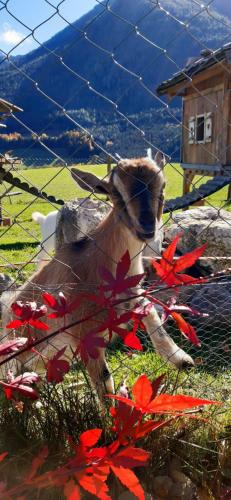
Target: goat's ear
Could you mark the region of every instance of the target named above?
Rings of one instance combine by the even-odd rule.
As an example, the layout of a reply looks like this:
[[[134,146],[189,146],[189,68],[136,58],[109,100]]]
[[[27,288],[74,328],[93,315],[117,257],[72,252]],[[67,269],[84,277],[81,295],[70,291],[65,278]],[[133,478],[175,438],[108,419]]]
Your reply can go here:
[[[160,169],[164,169],[165,166],[167,162],[166,161],[165,155],[160,151],[158,151],[155,156],[155,159],[154,160],[157,165]]]
[[[87,191],[94,192],[100,194],[104,194],[108,195],[110,193],[109,182],[105,180],[100,179],[92,173],[84,172],[76,168],[71,168],[71,173],[72,177],[79,186],[83,189]]]

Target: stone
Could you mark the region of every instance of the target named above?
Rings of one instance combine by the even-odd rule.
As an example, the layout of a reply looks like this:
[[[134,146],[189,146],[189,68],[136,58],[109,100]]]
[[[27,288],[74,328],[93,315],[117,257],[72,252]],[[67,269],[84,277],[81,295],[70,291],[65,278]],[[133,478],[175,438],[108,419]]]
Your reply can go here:
[[[168,497],[173,486],[173,482],[171,478],[168,476],[164,475],[162,476],[156,476],[153,480],[153,484],[152,482],[153,488],[153,493],[154,493],[161,498],[168,498]]]
[[[89,198],[78,199],[65,203],[58,215],[56,229],[56,250],[67,243],[81,240],[103,220],[109,212],[111,208],[110,202],[99,201],[94,201]]]
[[[56,228],[56,250],[65,244],[83,239],[88,233],[96,228],[108,214],[111,209],[111,205],[109,201],[93,200],[89,197],[84,199],[78,199],[68,202],[66,202],[58,214]],[[155,237],[146,246],[143,253],[144,256],[153,258],[161,255],[162,245],[164,235],[161,223],[157,228]]]
[[[7,274],[1,273],[0,274],[0,294],[8,289],[12,289],[13,283],[14,285],[14,280],[9,276]]]
[[[133,495],[131,492],[127,491],[126,491],[119,495],[118,500],[137,500],[137,496]],[[160,500],[158,499],[153,499],[153,497],[149,494],[145,492],[144,491],[145,499],[146,500]]]
[[[168,500],[194,500],[195,498],[196,491],[196,487],[188,477],[185,482],[178,482],[174,483],[169,493]]]
[[[231,239],[231,212],[221,209],[205,206],[207,207],[200,207],[178,213],[172,215],[172,224],[165,228],[165,238],[171,242],[177,235],[183,233],[178,243],[178,248],[181,252],[185,253],[194,249],[206,243],[207,245],[204,255],[215,257],[230,257]],[[223,260],[224,261],[210,261],[214,271],[217,271],[227,267],[227,262]]]
[[[2,315],[2,311],[4,307],[4,304],[8,304],[13,290],[16,290],[16,284],[14,280],[9,276],[7,274],[1,273],[0,274],[0,316]]]

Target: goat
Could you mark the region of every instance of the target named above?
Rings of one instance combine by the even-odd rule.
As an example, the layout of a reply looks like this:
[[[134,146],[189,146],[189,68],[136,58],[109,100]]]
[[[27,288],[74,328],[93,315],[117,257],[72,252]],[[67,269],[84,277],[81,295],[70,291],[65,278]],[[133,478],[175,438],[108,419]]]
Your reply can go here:
[[[81,241],[67,244],[59,249],[52,260],[30,278],[18,293],[16,300],[27,301],[35,300],[39,303],[41,291],[56,292],[61,289],[69,299],[78,294],[82,290],[90,292],[101,282],[100,269],[103,265],[113,274],[122,255],[128,250],[131,258],[130,275],[143,273],[142,252],[146,242],[153,238],[162,214],[165,181],[163,171],[164,162],[161,154],[157,154],[154,161],[146,158],[134,159],[123,159],[115,166],[108,179],[98,179],[95,175],[72,168],[71,173],[73,178],[80,187],[91,192],[107,195],[112,203],[112,208],[104,220]],[[194,364],[192,358],[176,345],[166,332],[156,310],[153,306],[143,321],[154,347],[158,353],[178,368],[185,368]],[[105,391],[114,392],[114,384],[105,357],[105,349],[100,349],[99,357],[88,361],[87,368],[92,381],[101,397]],[[68,329],[68,333],[62,333],[62,345],[66,343],[71,344],[76,348],[78,344],[78,339],[83,337],[96,326],[94,321],[90,320]],[[73,323],[91,314],[96,307],[88,300],[69,316],[68,323]],[[137,295],[142,294],[142,290],[140,286],[132,290]],[[105,320],[105,311],[96,320]],[[135,301],[143,303],[147,300],[141,297]],[[61,341],[56,337],[56,342]]]
[[[57,210],[49,213],[46,216],[39,212],[32,212],[32,219],[40,225],[42,236],[41,242],[39,246],[40,251],[37,255],[38,265],[38,270],[44,265],[44,261],[48,260],[51,255],[55,249],[55,236],[58,214],[59,213]]]

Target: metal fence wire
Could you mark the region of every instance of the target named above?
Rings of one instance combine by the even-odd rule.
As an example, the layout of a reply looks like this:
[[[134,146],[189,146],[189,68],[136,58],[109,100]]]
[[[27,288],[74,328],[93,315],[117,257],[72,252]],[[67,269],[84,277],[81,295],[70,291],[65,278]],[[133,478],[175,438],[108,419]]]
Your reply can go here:
[[[158,150],[165,154],[168,163],[166,167],[166,209],[162,219],[163,245],[154,250],[157,259],[161,257],[161,252],[177,234],[181,233],[178,256],[207,242],[208,246],[204,257],[189,271],[194,276],[205,276],[205,281],[194,286],[184,286],[178,297],[180,302],[209,315],[186,317],[196,329],[202,345],[200,349],[195,348],[182,338],[171,321],[164,326],[195,360],[195,378],[189,371],[181,375],[180,389],[197,390],[197,395],[214,399],[219,397],[229,404],[230,388],[228,375],[230,370],[231,294],[229,244],[231,240],[231,220],[228,180],[220,190],[201,192],[201,186],[207,182],[210,167],[218,166],[214,175],[228,177],[230,173],[224,171],[224,157],[229,151],[230,117],[196,77],[198,66],[192,61],[184,66],[176,57],[176,50],[184,51],[185,41],[192,46],[192,53],[206,70],[209,57],[226,81],[230,82],[231,67],[221,56],[221,49],[226,50],[231,39],[231,19],[217,13],[215,0],[206,1],[189,0],[184,2],[184,8],[180,9],[181,3],[164,0],[95,1],[96,7],[80,23],[67,20],[72,0],[53,1],[41,0],[44,16],[37,26],[29,26],[23,13],[18,11],[15,0],[0,1],[0,14],[17,23],[22,36],[7,52],[1,48],[0,76],[7,84],[1,83],[0,98],[11,101],[26,111],[19,112],[9,109],[6,133],[18,133],[30,139],[20,149],[9,141],[5,149],[1,146],[1,164],[4,171],[1,177],[1,198],[0,259],[3,290],[12,290],[24,283],[37,266],[36,259],[40,254],[38,247],[41,241],[40,227],[30,218],[33,212],[40,211],[44,214],[58,210],[62,221],[63,211],[62,202],[69,202],[78,196],[78,204],[71,207],[72,212],[89,203],[92,198],[99,204],[99,213],[104,217],[109,209],[109,202],[102,196],[77,192],[71,180],[70,167],[82,163],[82,169],[94,171],[102,178],[108,178],[107,164],[113,168],[121,158],[146,157],[148,148],[154,157]],[[185,209],[189,204],[190,212],[179,210],[185,172],[179,165],[183,143],[189,140],[189,120],[182,122],[180,88],[169,101],[155,89],[167,75],[170,79],[180,73],[186,90],[202,102],[202,114],[210,110],[211,115],[218,117],[220,129],[212,132],[221,138],[225,133],[228,141],[215,150],[202,140],[195,145],[203,158],[192,179],[191,186],[196,202],[205,196],[203,206],[194,206],[186,199]],[[138,369],[123,346],[112,347],[107,356],[114,358],[118,351],[118,358],[113,367],[118,385],[121,373],[138,374],[149,369],[145,363],[145,354],[155,355],[145,333],[141,332],[146,352],[138,354],[144,359]],[[73,130],[80,133],[90,145],[87,155],[83,158],[81,141],[69,151],[47,138],[55,135],[58,118],[62,123],[62,131]],[[60,50],[59,43],[40,42],[41,27],[57,21],[71,33]],[[37,50],[29,56],[13,56],[30,39]],[[95,61],[94,71],[88,66],[90,73],[81,72],[82,54],[88,54],[89,61]],[[172,292],[157,282],[156,295],[166,301],[172,296]],[[156,277],[150,269],[149,251],[146,247],[144,262],[148,270],[149,284],[155,282]],[[73,238],[78,220],[73,216],[67,229]],[[63,87],[72,81],[73,95],[65,94]],[[6,173],[19,180],[11,189]],[[38,126],[34,117],[39,111],[39,106],[44,110]],[[157,367],[168,372],[168,364],[162,360]],[[48,259],[53,255],[44,241],[43,245]],[[109,74],[114,78],[114,89],[107,78]],[[33,59],[37,53],[37,68],[33,67]],[[211,75],[211,88],[218,84]],[[59,72],[61,76],[58,90],[56,76]],[[87,230],[81,226],[81,235],[86,236]],[[23,164],[16,164],[14,157],[21,159]],[[149,29],[156,18],[155,29]],[[132,43],[135,51],[130,59]],[[31,103],[26,102],[30,92]],[[36,170],[45,165],[50,168]],[[152,367],[148,375],[154,376]],[[62,282],[56,285],[61,291]],[[202,27],[207,26],[206,35]],[[37,8],[31,4],[28,9]],[[78,109],[73,108],[76,101]]]

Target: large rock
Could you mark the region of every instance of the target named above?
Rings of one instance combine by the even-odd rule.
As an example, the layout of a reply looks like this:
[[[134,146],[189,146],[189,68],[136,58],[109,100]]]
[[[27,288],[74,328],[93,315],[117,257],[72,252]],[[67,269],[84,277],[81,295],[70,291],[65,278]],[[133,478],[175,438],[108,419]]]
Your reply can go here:
[[[78,199],[68,202],[66,202],[60,211],[58,216],[56,230],[56,249],[60,248],[64,244],[81,240],[103,220],[109,212],[111,208],[110,202],[99,201],[94,201],[89,198],[84,199]]]
[[[172,219],[174,223],[165,229],[165,235],[167,239],[171,241],[181,232],[182,236],[178,244],[178,249],[184,253],[204,244],[207,243],[207,247],[204,255],[215,257],[230,257],[231,241],[231,212],[210,207],[199,207],[179,213],[173,214]],[[227,261],[221,260],[223,261],[210,261],[215,271],[227,267]]]
[[[9,276],[3,273],[0,273],[0,294],[9,289],[12,289],[13,283],[14,285],[14,280]]]
[[[98,200],[96,201],[88,197],[84,199],[78,199],[65,203],[58,215],[56,229],[56,249],[60,248],[64,244],[81,240],[91,231],[100,224],[110,211],[111,209],[111,202]],[[162,222],[161,227],[157,229],[156,236],[146,247],[144,251],[144,256],[154,257],[161,254],[163,237]]]

